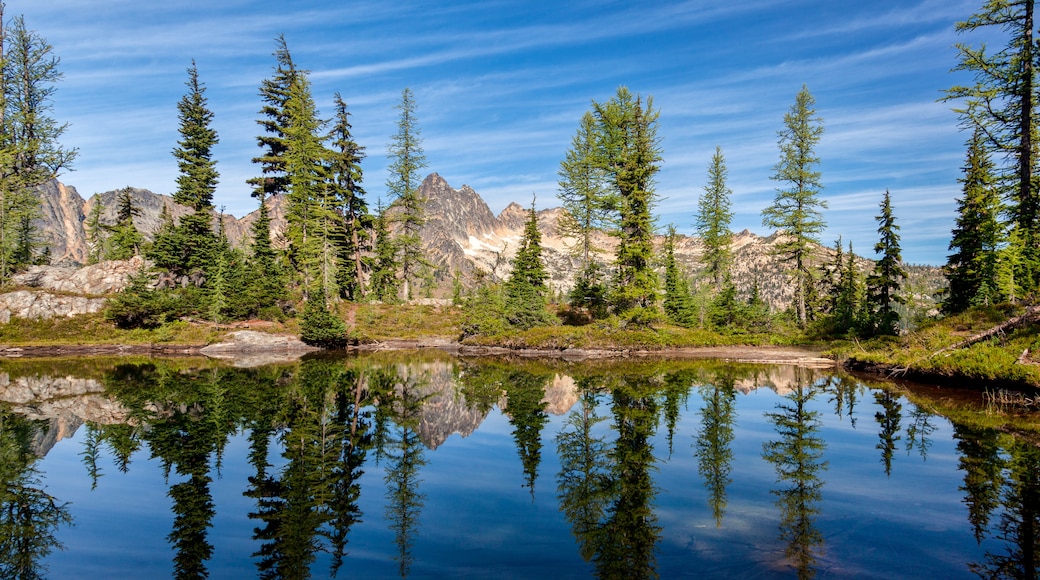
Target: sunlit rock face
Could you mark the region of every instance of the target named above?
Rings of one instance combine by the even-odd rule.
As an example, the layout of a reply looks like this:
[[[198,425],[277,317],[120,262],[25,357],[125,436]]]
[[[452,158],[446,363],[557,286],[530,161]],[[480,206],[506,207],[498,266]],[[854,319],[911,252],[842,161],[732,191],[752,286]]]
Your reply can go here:
[[[455,433],[465,437],[473,433],[486,418],[487,412],[469,405],[458,387],[456,365],[450,362],[431,362],[418,364],[400,364],[395,367],[398,379],[395,385],[396,399],[393,404],[395,413],[408,419],[417,419],[417,432],[424,445],[431,450],[436,449]]]
[[[496,216],[478,193],[465,184],[456,190],[441,176],[433,172],[422,183],[418,194],[424,199],[425,222],[419,233],[425,257],[434,265],[439,298],[451,293],[451,280],[457,273],[465,286],[473,283],[479,271],[494,281],[506,280],[529,214],[530,203],[511,203]],[[53,181],[39,188],[44,213],[36,224],[44,244],[51,248],[52,264],[74,266],[84,263],[89,253],[85,225],[94,205],[102,204],[102,222],[114,225],[118,193],[116,189],[84,200],[73,187]],[[785,265],[773,255],[782,235],[762,237],[745,230],[734,234],[730,248],[733,259],[730,273],[740,298],[748,299],[756,282],[762,299],[776,311],[788,307],[794,296]],[[577,239],[562,234],[560,224],[566,213],[559,206],[536,210],[544,258],[552,292],[568,292],[572,287],[582,265],[576,254]],[[146,239],[151,239],[161,224],[163,209],[176,220],[192,210],[174,203],[171,197],[131,187],[131,197],[140,213],[133,220]],[[703,273],[703,246],[698,238],[679,235],[675,243],[675,258],[693,279]],[[214,213],[214,219],[220,218],[231,244],[241,248],[249,243],[258,210],[240,218]],[[921,289],[916,298],[926,301],[943,282],[938,267],[911,266],[909,287]],[[593,233],[594,258],[608,276],[612,273],[618,239],[603,232]],[[265,200],[271,220],[271,240],[277,245],[285,243],[285,197],[278,195]],[[829,263],[833,256],[832,249],[816,246],[816,264]],[[665,237],[654,236],[655,251],[662,254]],[[553,197],[536,201],[548,207],[556,201]],[[870,260],[861,260],[861,270],[872,268]],[[392,205],[387,211],[392,214],[397,211]]]
[[[7,373],[0,373],[0,401],[13,412],[33,421],[45,421],[48,426],[36,432],[31,445],[34,454],[42,458],[57,442],[73,435],[84,422],[104,425],[124,424],[130,421],[130,413],[122,404],[104,395],[104,386],[95,379],[38,375],[13,378]]]

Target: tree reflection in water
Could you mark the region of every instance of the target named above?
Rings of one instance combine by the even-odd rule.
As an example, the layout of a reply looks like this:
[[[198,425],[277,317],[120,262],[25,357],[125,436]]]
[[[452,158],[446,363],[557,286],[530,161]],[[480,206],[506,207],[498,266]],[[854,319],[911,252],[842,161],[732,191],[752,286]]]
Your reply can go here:
[[[781,511],[780,537],[787,542],[785,554],[797,569],[799,578],[814,578],[817,553],[822,550],[823,538],[816,526],[816,519],[819,514],[823,482],[819,472],[826,469],[827,463],[822,460],[825,443],[818,435],[821,425],[820,412],[807,408],[817,391],[810,385],[811,371],[797,368],[799,376],[793,390],[777,408],[779,412],[765,414],[775,427],[780,439],[763,444],[763,458],[774,465],[777,475],[777,483],[783,486],[771,492],[778,496],[777,504]]]
[[[827,534],[827,552],[850,573],[894,570],[904,562],[857,553],[861,545],[905,545],[908,562],[989,578],[1037,578],[1040,448],[1017,433],[947,422],[893,391],[878,391],[848,377],[785,367],[779,370],[694,361],[584,365],[567,363],[437,362],[440,369],[390,356],[322,359],[248,370],[194,362],[122,363],[96,370],[112,403],[130,415],[123,424],[87,423],[77,469],[85,479],[65,478],[95,498],[105,493],[105,460],[126,472],[141,450],[158,460],[135,468],[160,465],[173,515],[161,530],[173,551],[173,577],[204,578],[212,561],[236,558],[262,578],[299,578],[322,575],[410,574],[422,557],[422,573],[452,573],[458,560],[492,571],[499,553],[475,556],[470,531],[419,525],[425,505],[434,505],[428,518],[442,517],[441,501],[457,501],[460,493],[452,460],[478,447],[505,471],[506,486],[492,483],[474,505],[502,507],[494,529],[475,530],[485,547],[503,538],[532,538],[532,545],[512,541],[502,553],[535,561],[549,541],[579,547],[546,556],[566,574],[594,573],[604,578],[670,576],[689,572],[699,563],[752,562],[756,557],[731,539],[747,532],[747,526],[697,530],[688,524],[699,520],[755,522],[759,515],[740,495],[763,469],[776,471],[775,496],[786,560],[800,577],[817,575]],[[78,550],[67,506],[47,493],[33,453],[48,425],[0,410],[0,577],[34,577],[44,574],[43,563],[70,562],[79,556],[46,558],[62,539]],[[909,521],[911,506],[892,519],[850,504],[847,498],[884,492],[861,487],[880,483],[892,491],[891,506],[923,505],[923,517],[960,518],[962,530],[949,529],[937,548],[935,530]],[[227,492],[246,495],[254,542],[236,556],[242,538],[216,537],[211,528]],[[740,391],[767,383],[791,390],[770,412],[736,415],[746,402]],[[560,461],[556,479],[559,514],[532,496],[539,468]],[[918,492],[913,486],[939,468],[962,481],[959,492]],[[454,442],[428,466],[427,456],[452,433],[473,434],[474,439]],[[223,462],[248,471],[248,482],[220,481]],[[489,431],[473,431],[504,394],[506,403]],[[889,478],[900,446],[921,456]],[[682,430],[694,435],[692,453],[670,453]],[[555,374],[570,376],[549,397],[543,400],[543,385]],[[465,513],[467,505],[453,504],[452,522],[488,521]],[[854,409],[857,405],[878,427],[856,431]],[[525,491],[515,486],[510,447],[519,455]],[[223,456],[234,439],[248,443],[248,457]],[[546,524],[536,535],[515,527],[528,516]],[[707,508],[689,484],[697,471],[707,491]],[[686,412],[686,401],[695,387],[701,396],[697,415]],[[455,547],[424,560],[430,546],[443,546],[450,533]],[[455,408],[439,394],[453,388],[466,399]],[[554,426],[557,430],[552,458],[541,436]],[[824,453],[834,466],[824,503]],[[958,548],[965,557],[942,563],[935,555]],[[850,467],[872,484],[844,477]],[[965,519],[949,509],[963,498]],[[347,550],[352,544],[362,554],[352,563]],[[573,402],[565,418],[551,415]],[[845,518],[862,518],[861,526],[847,526]],[[928,470],[915,471],[927,458]]]
[[[31,442],[36,434],[47,429],[47,422],[31,421],[15,414],[0,405],[0,577],[16,579],[43,578],[48,568],[41,562],[51,551],[63,547],[55,536],[60,527],[73,523],[68,507],[45,491],[41,475],[34,466],[38,458],[31,452]]]
[[[731,446],[734,437],[735,405],[736,393],[734,387],[734,378],[731,373],[721,372],[716,374],[713,384],[702,388],[703,406],[701,410],[701,426],[696,436],[695,455],[698,460],[698,470],[708,492],[708,502],[716,527],[721,527],[727,503],[726,488],[732,481],[730,476],[733,453]]]

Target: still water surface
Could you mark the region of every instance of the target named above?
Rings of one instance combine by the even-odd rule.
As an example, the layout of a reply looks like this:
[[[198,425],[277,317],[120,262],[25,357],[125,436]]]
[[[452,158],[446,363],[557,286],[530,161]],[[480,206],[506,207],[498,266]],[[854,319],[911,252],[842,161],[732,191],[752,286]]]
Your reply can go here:
[[[245,370],[194,360],[49,364],[30,362],[0,364],[0,577],[107,578],[375,578],[410,577],[536,578],[1037,577],[1040,453],[1035,434],[1015,435],[982,426],[994,423],[992,411],[959,412],[957,424],[941,415],[942,403],[911,402],[899,387],[872,385],[830,370],[699,361],[586,364],[472,361],[436,355],[409,354],[317,359]]]

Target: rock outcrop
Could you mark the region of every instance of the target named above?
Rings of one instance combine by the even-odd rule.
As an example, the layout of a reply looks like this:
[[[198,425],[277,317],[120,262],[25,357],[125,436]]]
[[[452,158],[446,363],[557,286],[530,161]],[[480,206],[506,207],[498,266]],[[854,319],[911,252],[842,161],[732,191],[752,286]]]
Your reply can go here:
[[[305,354],[319,349],[304,343],[294,336],[273,334],[243,330],[229,333],[227,341],[206,346],[200,350],[201,354],[214,358],[231,360],[235,366],[244,368],[297,360]]]

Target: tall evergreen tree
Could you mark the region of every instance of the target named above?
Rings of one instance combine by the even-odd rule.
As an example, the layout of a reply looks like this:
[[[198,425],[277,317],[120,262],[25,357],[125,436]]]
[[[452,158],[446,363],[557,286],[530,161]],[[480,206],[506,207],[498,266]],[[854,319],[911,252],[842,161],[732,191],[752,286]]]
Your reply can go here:
[[[659,169],[661,153],[657,131],[659,112],[653,108],[652,98],[647,98],[645,106],[641,97],[633,96],[627,88],[620,86],[614,98],[606,103],[594,103],[593,108],[599,127],[599,158],[617,196],[620,214],[617,255],[617,274],[611,301],[619,313],[634,312],[639,316],[648,315],[656,309],[658,277],[652,266],[654,249],[652,241],[653,231],[652,209],[655,199],[653,178]]]
[[[261,202],[256,221],[252,224],[252,254],[248,262],[248,268],[251,273],[246,290],[249,297],[250,314],[267,316],[273,314],[279,302],[287,299],[287,280],[276,249],[272,246],[270,235],[270,218],[267,204]]]
[[[425,201],[419,191],[421,179],[420,172],[427,164],[423,149],[421,132],[416,116],[416,105],[411,88],[405,88],[402,93],[401,102],[395,107],[400,113],[397,125],[397,132],[392,136],[387,148],[389,176],[386,183],[389,196],[395,208],[395,219],[400,228],[395,240],[399,254],[398,263],[401,274],[401,285],[402,299],[407,300],[413,297],[415,284],[423,267],[427,262],[422,252],[419,231],[425,222],[424,207]]]
[[[885,335],[895,335],[899,333],[899,315],[895,305],[905,303],[905,298],[900,294],[901,284],[908,274],[902,263],[898,232],[899,226],[895,224],[895,218],[892,212],[890,192],[886,190],[881,203],[881,213],[876,218],[879,224],[878,232],[879,239],[874,248],[881,257],[875,264],[874,272],[867,278],[867,299],[870,310],[870,320],[873,333]]]
[[[670,225],[665,240],[665,292],[663,306],[665,313],[672,322],[681,326],[691,326],[697,321],[688,279],[675,258],[675,241],[677,237],[674,225]]]
[[[133,189],[128,186],[119,191],[117,197],[117,222],[111,229],[111,247],[108,259],[117,260],[125,260],[139,254],[144,241],[143,237],[135,225],[133,218],[140,215],[140,209],[133,204]]]
[[[538,226],[537,213],[533,200],[520,244],[512,263],[512,272],[505,285],[506,297],[506,316],[510,324],[516,328],[528,328],[540,325],[550,324],[552,320],[551,315],[546,310],[546,295],[548,291],[546,284],[548,277],[542,258],[541,236]]]
[[[804,85],[790,110],[784,117],[785,128],[778,132],[780,160],[774,167],[775,173],[771,178],[785,185],[778,189],[773,204],[763,210],[763,225],[781,230],[783,237],[776,247],[776,251],[781,260],[791,265],[791,273],[795,287],[795,307],[799,325],[805,326],[807,319],[807,297],[812,279],[810,259],[813,245],[824,228],[824,222],[820,210],[828,206],[818,195],[822,189],[821,174],[816,168],[820,161],[815,150],[823,131],[822,121],[815,111],[815,99]]]
[[[397,245],[390,233],[385,209],[380,199],[377,205],[377,211],[373,236],[374,265],[371,277],[371,291],[380,300],[384,302],[394,302],[398,300],[400,283],[396,273],[398,268],[397,261]]]
[[[371,236],[374,226],[373,218],[369,213],[365,198],[365,192],[362,186],[363,174],[361,162],[364,158],[364,148],[354,140],[346,104],[338,92],[335,96],[335,116],[331,136],[331,146],[329,166],[330,182],[337,209],[341,217],[344,237],[339,256],[340,260],[337,281],[342,297],[351,300],[359,300],[365,295],[365,275],[371,268],[371,260],[368,254],[372,250]]]
[[[560,223],[560,235],[573,237],[576,241],[573,251],[582,259],[582,271],[587,271],[592,259],[592,253],[595,249],[592,240],[594,232],[612,224],[611,215],[617,200],[605,183],[606,175],[598,158],[597,142],[598,136],[597,118],[587,111],[582,117],[579,128],[560,166],[557,196],[566,212]]]
[[[247,181],[253,188],[252,195],[260,199],[261,203],[269,196],[280,194],[288,191],[288,177],[285,172],[285,154],[287,146],[285,142],[285,128],[288,122],[286,107],[290,90],[296,78],[300,73],[292,59],[284,35],[279,35],[276,39],[277,48],[273,54],[277,62],[273,76],[261,82],[259,93],[263,104],[260,111],[261,118],[256,121],[263,129],[263,134],[257,137],[257,143],[264,151],[252,161],[260,166],[261,175]]]
[[[1038,129],[1035,109],[1037,100],[1036,63],[1038,55],[1034,16],[1034,0],[986,0],[979,11],[956,25],[958,32],[988,31],[998,29],[1007,35],[1007,45],[994,52],[987,52],[985,43],[976,48],[962,43],[957,45],[960,56],[956,69],[973,74],[973,84],[951,87],[946,94],[946,100],[962,100],[963,106],[955,110],[961,115],[964,125],[985,135],[988,146],[1006,156],[1007,163],[999,173],[1011,199],[1008,209],[1012,219],[1013,238],[1020,247],[1015,277],[1018,285],[1027,292],[1035,290],[1040,282],[1040,191],[1035,180],[1037,149],[1033,139]]]
[[[93,197],[93,204],[85,224],[85,231],[87,236],[88,248],[88,264],[95,264],[101,261],[105,255],[105,228],[101,218],[104,209],[100,196],[96,193]]]
[[[63,147],[57,142],[69,126],[57,122],[51,115],[55,85],[63,76],[58,67],[60,60],[53,52],[53,47],[39,34],[28,29],[22,17],[16,17],[6,26],[3,21],[4,6],[0,4],[0,116],[0,282],[5,281],[14,270],[32,261],[35,249],[35,229],[33,223],[40,213],[40,202],[34,188],[58,176],[61,170],[70,168],[77,150]]]
[[[704,188],[704,194],[699,198],[698,211],[695,217],[695,226],[704,248],[701,260],[704,264],[706,271],[712,278],[716,287],[720,287],[726,276],[731,259],[729,246],[732,239],[730,228],[733,216],[730,199],[732,192],[726,184],[728,170],[720,147],[716,147],[708,172],[708,183]]]
[[[976,129],[970,141],[963,176],[959,181],[963,184],[961,196],[957,203],[957,215],[949,247],[953,253],[949,255],[943,272],[948,282],[948,288],[942,303],[942,311],[948,314],[963,311],[972,305],[999,302],[1000,295],[997,283],[998,250],[1003,237],[1002,227],[999,220],[1001,206],[993,172],[994,166],[986,149],[982,132]]]

